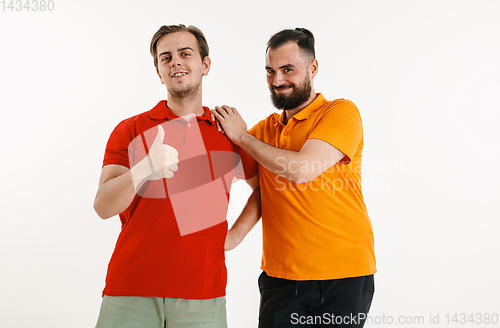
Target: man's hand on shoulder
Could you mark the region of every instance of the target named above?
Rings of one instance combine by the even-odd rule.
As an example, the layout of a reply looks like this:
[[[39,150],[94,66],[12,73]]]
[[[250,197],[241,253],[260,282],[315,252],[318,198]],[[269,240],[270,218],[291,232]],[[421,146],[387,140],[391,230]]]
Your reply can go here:
[[[236,108],[225,105],[221,107],[217,106],[211,112],[213,116],[217,121],[219,132],[221,128],[222,132],[227,135],[228,138],[236,144],[239,144],[241,137],[247,134],[247,126],[245,122],[236,109]]]

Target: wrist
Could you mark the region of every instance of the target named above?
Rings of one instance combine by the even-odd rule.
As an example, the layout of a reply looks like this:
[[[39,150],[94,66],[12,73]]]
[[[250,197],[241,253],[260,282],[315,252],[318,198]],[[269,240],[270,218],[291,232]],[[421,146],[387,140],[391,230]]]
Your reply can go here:
[[[234,239],[235,240],[236,240],[238,244],[243,240],[245,236],[245,232],[241,228],[237,226],[234,226],[229,229]]]
[[[249,135],[246,131],[239,136],[240,137],[235,138],[234,143],[241,147],[247,143],[248,137],[250,137],[250,133]]]

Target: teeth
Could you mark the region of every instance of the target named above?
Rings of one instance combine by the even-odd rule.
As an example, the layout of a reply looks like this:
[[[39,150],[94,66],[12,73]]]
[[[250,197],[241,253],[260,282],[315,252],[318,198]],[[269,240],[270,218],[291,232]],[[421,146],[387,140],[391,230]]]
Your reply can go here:
[[[177,77],[182,76],[187,74],[185,73],[183,73],[179,72],[181,73],[176,73],[172,76],[175,77]]]

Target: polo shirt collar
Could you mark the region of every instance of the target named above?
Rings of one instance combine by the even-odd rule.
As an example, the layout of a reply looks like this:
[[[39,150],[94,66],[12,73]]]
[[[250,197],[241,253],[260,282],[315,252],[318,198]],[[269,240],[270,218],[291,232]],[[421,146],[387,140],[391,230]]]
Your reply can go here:
[[[310,104],[292,117],[293,118],[297,120],[304,120],[310,117],[315,111],[319,109],[325,104],[326,100],[322,94],[321,93],[317,93],[317,97]],[[279,118],[275,125],[279,123],[279,124],[284,125],[284,119],[285,111],[283,110],[279,117]]]
[[[180,117],[176,115],[168,108],[166,100],[161,100],[150,112],[150,117],[154,119],[163,120],[161,119],[174,120]],[[211,124],[215,123],[210,119],[210,109],[207,107],[203,106],[204,114],[200,116],[196,116],[198,120],[205,120]]]

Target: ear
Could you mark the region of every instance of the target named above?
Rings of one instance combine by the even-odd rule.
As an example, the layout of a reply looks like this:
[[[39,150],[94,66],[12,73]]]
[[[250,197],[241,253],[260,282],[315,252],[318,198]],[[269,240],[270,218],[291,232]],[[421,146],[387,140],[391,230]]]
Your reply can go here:
[[[204,75],[208,75],[209,71],[210,71],[211,61],[209,57],[207,56],[205,56],[202,62],[202,74]]]
[[[164,82],[157,68],[156,71],[159,77],[162,84],[164,84]]]
[[[309,68],[309,70],[311,78],[314,78],[318,72],[318,63],[317,59],[315,59],[310,63]]]

